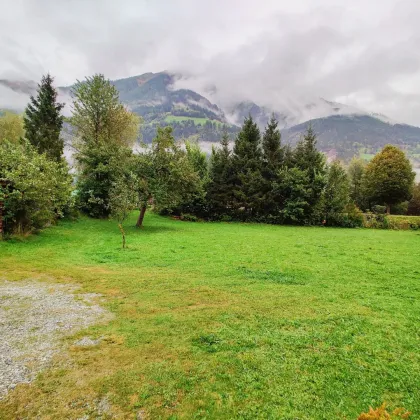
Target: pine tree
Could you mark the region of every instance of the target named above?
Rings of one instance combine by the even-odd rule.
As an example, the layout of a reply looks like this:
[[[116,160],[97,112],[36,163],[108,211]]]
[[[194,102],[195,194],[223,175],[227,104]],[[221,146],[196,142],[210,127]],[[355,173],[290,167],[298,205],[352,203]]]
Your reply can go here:
[[[303,221],[306,223],[318,223],[321,216],[321,210],[320,206],[321,202],[322,192],[324,188],[326,180],[326,176],[325,159],[323,154],[317,150],[316,145],[317,143],[316,136],[311,126],[309,126],[305,135],[301,141],[299,141],[293,154],[294,165],[299,169],[307,173],[309,182],[308,186],[311,192],[308,200],[308,205],[304,212],[304,217]]]
[[[220,218],[223,216],[231,216],[231,212],[233,199],[232,191],[234,178],[232,155],[229,146],[229,137],[227,131],[224,131],[221,139],[219,148],[213,148],[210,162],[209,181],[207,187],[207,197],[209,204],[210,218]]]
[[[61,160],[64,147],[64,143],[60,135],[61,130],[63,123],[63,117],[61,114],[64,104],[57,102],[57,92],[53,85],[53,78],[48,74],[42,77],[41,83],[38,86],[37,97],[31,96],[30,101],[25,111],[24,120],[24,125],[26,133],[26,137],[33,146],[37,149],[39,153],[46,153],[49,158],[56,161]]]
[[[350,163],[348,169],[348,173],[350,185],[350,197],[357,206],[362,209],[365,209],[367,205],[367,201],[365,197],[364,187],[363,183],[363,179],[366,165],[364,161],[359,158],[353,158]]]
[[[273,114],[264,132],[262,141],[263,161],[262,173],[263,179],[263,193],[262,214],[267,218],[272,220],[279,216],[279,206],[280,202],[273,189],[273,184],[279,180],[279,172],[283,164],[284,155],[284,151],[281,145],[281,135],[279,130],[277,121]]]
[[[345,208],[349,202],[349,180],[346,172],[339,161],[335,161],[328,167],[327,180],[324,192],[323,201],[324,199],[324,212],[327,225],[340,225],[340,219]]]
[[[262,190],[263,180],[261,172],[263,163],[262,159],[261,140],[260,130],[250,115],[245,120],[241,130],[238,134],[235,143],[233,153],[233,161],[235,173],[235,182],[233,190],[235,205],[238,216],[243,219],[255,219],[261,212],[261,205],[263,201],[263,194]]]

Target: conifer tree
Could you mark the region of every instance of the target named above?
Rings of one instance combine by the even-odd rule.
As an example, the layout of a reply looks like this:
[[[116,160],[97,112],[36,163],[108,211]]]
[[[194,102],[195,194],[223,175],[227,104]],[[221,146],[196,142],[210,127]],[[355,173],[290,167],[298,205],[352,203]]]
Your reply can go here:
[[[262,210],[264,217],[270,219],[275,218],[278,214],[280,201],[273,189],[274,182],[278,182],[279,172],[283,164],[284,155],[284,151],[281,145],[281,135],[279,130],[277,121],[273,114],[264,132],[262,141],[263,163],[262,171],[263,181],[263,197]]]
[[[260,131],[257,125],[253,120],[251,116],[245,119],[241,130],[238,134],[235,143],[233,153],[233,162],[235,173],[235,181],[233,191],[235,206],[238,216],[243,219],[254,219],[260,214],[263,198],[263,194],[262,190],[263,180],[261,172],[263,163],[262,159],[261,138]]]
[[[340,217],[349,202],[349,180],[346,172],[339,161],[335,161],[328,167],[327,180],[324,192],[324,212],[327,225],[336,225],[340,224]]]
[[[213,148],[210,160],[209,182],[207,188],[207,196],[210,209],[210,216],[213,218],[219,218],[223,216],[230,216],[233,196],[232,197],[233,179],[234,173],[233,168],[232,155],[229,146],[229,137],[227,131],[224,131],[221,139],[219,148]]]
[[[317,143],[316,136],[311,126],[310,125],[303,139],[299,141],[293,155],[294,165],[299,169],[306,172],[308,176],[310,195],[307,201],[308,205],[304,212],[304,223],[314,223],[318,222],[321,215],[321,209],[320,207],[322,194],[326,181],[326,176],[325,159],[323,154],[317,150],[316,145]]]
[[[57,102],[57,92],[53,85],[53,78],[48,74],[42,77],[41,83],[38,86],[37,97],[31,96],[30,101],[25,111],[24,120],[24,126],[26,133],[26,137],[39,153],[46,153],[49,158],[56,161],[61,160],[64,147],[64,143],[60,135],[61,130],[63,123],[63,117],[60,112],[65,105]]]

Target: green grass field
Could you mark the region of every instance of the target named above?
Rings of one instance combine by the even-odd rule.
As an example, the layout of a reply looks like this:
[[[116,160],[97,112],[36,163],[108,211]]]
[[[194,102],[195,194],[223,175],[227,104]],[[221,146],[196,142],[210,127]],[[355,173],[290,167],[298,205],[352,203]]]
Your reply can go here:
[[[113,222],[82,219],[75,222],[64,222],[30,238],[0,243],[1,278],[18,281],[24,279],[80,284],[82,292],[100,292],[115,317],[109,324],[96,326],[80,334],[107,338],[95,347],[69,351],[54,367],[42,373],[32,385],[21,385],[0,402],[0,419],[29,418],[82,418],[92,401],[106,395],[121,418],[133,418],[141,411],[143,418],[271,419],[356,419],[361,412],[387,401],[389,408],[404,407],[413,412],[411,419],[420,418],[420,283],[419,232],[378,230],[289,227],[250,224],[192,223],[171,220],[148,213],[143,231],[127,226],[128,250],[121,250],[118,227]],[[135,224],[135,214],[126,226]]]

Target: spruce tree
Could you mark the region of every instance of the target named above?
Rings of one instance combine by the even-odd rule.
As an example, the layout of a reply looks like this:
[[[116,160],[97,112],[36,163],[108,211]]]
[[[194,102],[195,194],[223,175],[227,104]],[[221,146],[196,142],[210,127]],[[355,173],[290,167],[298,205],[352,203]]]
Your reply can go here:
[[[48,74],[42,77],[41,83],[39,84],[36,97],[31,96],[30,101],[25,111],[24,120],[24,126],[26,133],[26,137],[39,153],[45,153],[51,160],[60,161],[63,154],[64,144],[60,134],[63,123],[63,117],[61,114],[64,104],[57,102],[57,92],[53,85],[53,78]]]
[[[253,120],[251,116],[245,119],[241,130],[238,134],[235,143],[233,153],[233,159],[235,174],[235,182],[233,192],[237,215],[242,219],[256,219],[261,212],[261,205],[263,201],[263,191],[262,193],[263,180],[261,172],[263,163],[262,159],[261,140],[260,130],[257,125]]]
[[[316,223],[320,221],[321,213],[321,207],[320,209],[322,193],[326,182],[326,176],[325,159],[323,154],[317,150],[316,145],[317,143],[316,136],[311,126],[309,126],[302,140],[299,141],[293,154],[294,165],[300,170],[305,171],[308,176],[308,186],[310,190],[310,195],[307,201],[308,205],[305,209],[302,221],[306,223]]]
[[[340,225],[340,221],[345,208],[349,202],[350,197],[349,194],[350,190],[349,179],[346,172],[339,161],[335,161],[328,167],[327,182],[325,187],[323,199],[325,219],[327,225]]]
[[[279,130],[277,121],[273,114],[264,132],[262,141],[263,165],[262,169],[263,183],[263,193],[262,214],[269,220],[275,219],[279,213],[279,207],[280,201],[273,189],[274,183],[279,181],[279,172],[283,164],[284,155],[284,151],[281,145],[281,135]]]
[[[210,160],[209,181],[207,187],[207,197],[209,204],[210,218],[218,219],[224,216],[231,216],[231,212],[233,196],[232,192],[234,177],[232,154],[229,148],[229,137],[227,132],[225,129],[221,139],[219,148],[213,148]]]

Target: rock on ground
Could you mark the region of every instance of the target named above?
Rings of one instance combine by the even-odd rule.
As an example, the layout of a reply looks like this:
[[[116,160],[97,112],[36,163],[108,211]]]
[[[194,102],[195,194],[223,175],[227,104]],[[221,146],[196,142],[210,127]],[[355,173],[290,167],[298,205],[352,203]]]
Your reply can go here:
[[[28,383],[35,377],[38,372],[49,365],[54,354],[61,349],[60,339],[66,335],[70,335],[95,323],[107,316],[107,312],[93,301],[98,295],[93,294],[83,295],[74,295],[74,288],[61,285],[54,285],[37,282],[14,282],[0,281],[0,399],[5,396],[8,391],[20,383]]]

